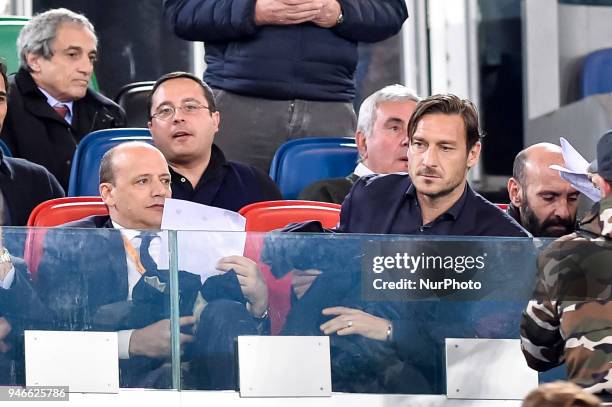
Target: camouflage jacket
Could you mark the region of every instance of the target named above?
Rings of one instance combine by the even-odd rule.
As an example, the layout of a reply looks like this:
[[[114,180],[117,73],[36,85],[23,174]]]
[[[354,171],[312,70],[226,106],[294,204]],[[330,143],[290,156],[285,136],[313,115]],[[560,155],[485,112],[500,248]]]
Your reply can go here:
[[[575,233],[556,240],[543,251],[538,260],[539,275],[534,298],[524,311],[521,323],[521,346],[528,365],[535,370],[545,371],[565,362],[568,379],[608,400],[612,398],[612,205],[612,195],[593,207],[580,223]]]

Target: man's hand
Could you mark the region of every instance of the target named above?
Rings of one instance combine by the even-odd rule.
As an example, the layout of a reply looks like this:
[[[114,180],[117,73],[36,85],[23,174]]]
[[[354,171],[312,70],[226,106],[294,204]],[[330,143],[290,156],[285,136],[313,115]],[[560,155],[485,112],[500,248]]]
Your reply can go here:
[[[255,7],[255,22],[257,26],[266,25],[289,25],[300,24],[311,20],[320,15],[323,8],[323,4],[324,0],[256,0]]]
[[[144,356],[154,358],[167,358],[171,356],[171,343],[170,322],[169,318],[152,324],[140,329],[134,330],[130,338],[129,351],[130,356]],[[179,323],[181,327],[192,325],[195,323],[195,317],[189,316],[179,318]],[[194,336],[181,333],[179,338],[181,346],[182,344],[194,341]]]
[[[220,259],[217,265],[217,269],[226,272],[232,269],[236,272],[242,293],[250,304],[250,313],[255,317],[259,317],[264,314],[268,307],[268,289],[263,277],[255,262],[243,256],[228,256]]]
[[[330,28],[336,25],[339,17],[342,11],[340,5],[337,0],[321,0],[323,4],[320,13],[311,21],[315,24],[321,27],[326,28]]]
[[[4,339],[8,336],[11,331],[12,328],[10,324],[5,318],[1,317],[0,318],[0,353],[5,353],[9,351],[10,349],[10,345],[4,342]]]
[[[305,271],[297,270],[292,270],[291,275],[291,280],[292,288],[298,300],[302,298],[302,297],[308,290],[321,271],[315,269],[303,270]]]
[[[326,335],[330,335],[336,333],[341,336],[348,335],[357,334],[371,339],[383,341],[387,339],[387,330],[390,324],[388,320],[374,316],[360,310],[344,307],[333,307],[322,310],[322,315],[337,315],[336,317],[328,321],[320,326],[321,331]]]

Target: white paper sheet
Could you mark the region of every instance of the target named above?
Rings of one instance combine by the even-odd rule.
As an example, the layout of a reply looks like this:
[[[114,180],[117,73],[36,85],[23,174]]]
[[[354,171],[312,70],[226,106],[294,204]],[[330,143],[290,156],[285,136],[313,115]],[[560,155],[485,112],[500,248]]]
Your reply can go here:
[[[594,202],[598,202],[601,198],[601,193],[597,190],[589,179],[587,170],[590,163],[576,150],[571,145],[566,139],[560,137],[560,142],[562,150],[562,154],[564,159],[564,166],[555,165],[551,165],[550,168],[559,171],[561,177],[569,182],[577,190],[585,195]]]
[[[178,244],[178,261],[179,269],[200,275],[202,282],[211,275],[221,274],[215,267],[220,258],[232,255],[243,255],[246,238],[245,225],[247,220],[239,214],[235,212],[178,199],[165,199],[161,228],[165,230],[178,230],[177,236]],[[169,263],[168,250],[161,250],[160,261],[160,268],[167,268]],[[162,247],[168,247],[168,236],[164,233],[162,237]],[[203,231],[223,233],[208,233]]]

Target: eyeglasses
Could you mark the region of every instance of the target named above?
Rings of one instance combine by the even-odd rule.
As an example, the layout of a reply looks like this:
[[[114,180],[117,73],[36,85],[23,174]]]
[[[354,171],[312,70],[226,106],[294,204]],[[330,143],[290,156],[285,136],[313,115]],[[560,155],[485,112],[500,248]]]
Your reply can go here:
[[[158,119],[164,121],[169,121],[173,119],[175,115],[177,110],[182,110],[185,114],[189,115],[193,115],[197,113],[200,109],[205,109],[210,110],[210,108],[201,104],[197,102],[187,102],[181,106],[165,105],[157,109],[156,113],[151,116],[151,119]]]

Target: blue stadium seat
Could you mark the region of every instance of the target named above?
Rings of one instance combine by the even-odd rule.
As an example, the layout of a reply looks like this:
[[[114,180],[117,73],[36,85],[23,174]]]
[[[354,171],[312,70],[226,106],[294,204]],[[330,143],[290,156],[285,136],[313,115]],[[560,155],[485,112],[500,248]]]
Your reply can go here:
[[[581,97],[584,98],[591,95],[612,92],[612,48],[608,48],[592,52],[585,57],[582,71],[581,84]]]
[[[354,170],[358,158],[357,147],[353,138],[304,138],[286,142],[276,152],[270,167],[270,176],[277,184],[282,194],[285,199],[296,199],[301,191],[308,185],[318,180],[346,176]]]
[[[0,149],[5,157],[12,157],[12,153],[9,148],[3,140],[0,140]]]
[[[69,183],[68,196],[99,196],[99,167],[101,159],[105,152],[119,143],[130,141],[144,141],[152,143],[152,138],[148,129],[140,128],[126,128],[124,129],[109,129],[96,131],[89,134],[82,139],[78,145],[73,158]]]

